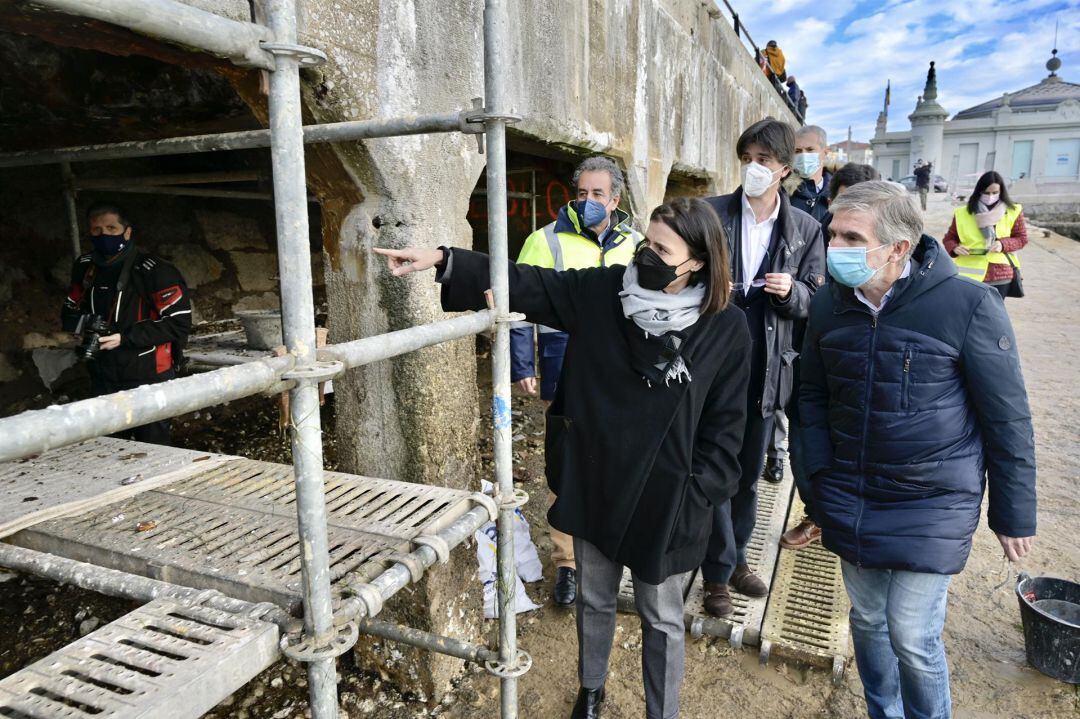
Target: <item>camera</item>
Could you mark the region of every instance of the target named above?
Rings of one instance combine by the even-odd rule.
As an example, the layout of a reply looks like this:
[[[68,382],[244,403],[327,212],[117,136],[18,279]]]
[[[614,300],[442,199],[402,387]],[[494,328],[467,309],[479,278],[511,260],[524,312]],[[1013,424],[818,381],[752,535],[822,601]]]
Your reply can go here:
[[[100,350],[100,341],[102,336],[109,334],[110,328],[108,320],[98,315],[82,315],[74,333],[83,337],[76,351],[77,356],[84,361],[94,360]]]

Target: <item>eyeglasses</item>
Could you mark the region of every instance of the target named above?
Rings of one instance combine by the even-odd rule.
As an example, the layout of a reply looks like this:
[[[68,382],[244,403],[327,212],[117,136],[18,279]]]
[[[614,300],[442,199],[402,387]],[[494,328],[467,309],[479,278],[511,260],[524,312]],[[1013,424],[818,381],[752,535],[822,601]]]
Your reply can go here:
[[[766,281],[763,277],[758,279],[754,279],[751,283],[739,282],[732,282],[731,285],[733,291],[745,292],[754,287],[763,287],[766,285]]]

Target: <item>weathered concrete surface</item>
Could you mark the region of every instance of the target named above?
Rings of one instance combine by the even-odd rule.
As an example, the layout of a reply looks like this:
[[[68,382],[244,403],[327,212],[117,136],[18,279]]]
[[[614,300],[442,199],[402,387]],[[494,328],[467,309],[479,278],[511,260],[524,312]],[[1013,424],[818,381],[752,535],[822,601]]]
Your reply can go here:
[[[670,171],[705,179],[714,190],[730,189],[735,181],[734,141],[742,127],[768,114],[792,118],[727,24],[711,19],[701,0],[638,0],[588,3],[530,0],[511,3],[512,61],[507,67],[514,111],[525,117],[515,130],[544,141],[609,154],[621,160],[629,174],[628,206],[640,220],[664,197]],[[403,281],[390,279],[370,254],[371,247],[470,245],[471,233],[465,219],[471,193],[485,165],[472,138],[455,135],[370,140],[334,148],[348,174],[317,189],[324,207],[354,182],[363,199],[351,205],[338,199],[334,233],[323,227],[332,343],[438,320],[437,290],[429,275]],[[301,40],[327,52],[328,65],[305,73],[305,101],[314,120],[333,121],[451,111],[469,106],[469,98],[483,96],[483,3],[479,0],[344,0],[335,3],[301,2]],[[411,481],[478,488],[475,439],[478,428],[474,342],[465,340],[354,371],[335,384],[340,462],[344,470]],[[449,568],[439,568],[412,596],[394,608],[400,621],[465,638],[476,637],[479,602],[473,557],[462,551]],[[461,662],[409,652],[406,686],[434,698],[443,693]],[[392,669],[402,655],[389,650],[383,655]]]

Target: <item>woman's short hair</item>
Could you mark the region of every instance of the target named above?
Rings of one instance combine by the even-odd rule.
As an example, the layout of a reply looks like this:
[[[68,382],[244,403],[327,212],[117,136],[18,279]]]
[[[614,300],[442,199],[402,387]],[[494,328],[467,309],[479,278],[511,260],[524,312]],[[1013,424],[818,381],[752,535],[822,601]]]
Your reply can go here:
[[[701,307],[702,314],[713,314],[721,312],[729,305],[731,287],[731,278],[726,237],[721,221],[711,206],[699,198],[679,197],[656,207],[650,215],[650,222],[662,222],[687,243],[692,258],[704,262],[705,266],[691,276],[691,281],[704,283],[706,291]]]

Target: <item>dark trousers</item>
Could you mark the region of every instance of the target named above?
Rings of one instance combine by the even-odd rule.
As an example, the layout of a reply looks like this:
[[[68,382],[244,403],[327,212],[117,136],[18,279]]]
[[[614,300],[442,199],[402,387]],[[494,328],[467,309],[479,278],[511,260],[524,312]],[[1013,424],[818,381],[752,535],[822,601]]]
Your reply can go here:
[[[763,470],[766,448],[773,430],[772,422],[773,416],[762,417],[756,401],[751,403],[739,457],[741,472],[738,491],[729,501],[714,507],[713,527],[702,569],[703,579],[708,582],[728,584],[737,564],[746,564],[746,549],[756,522],[757,496],[757,483]]]
[[[130,440],[153,444],[171,446],[170,420],[166,419],[117,432],[109,436],[114,438]],[[94,397],[132,389],[147,383],[132,383],[111,381],[105,378],[97,377],[92,374],[92,389]],[[170,372],[161,380],[172,379],[174,375]]]

